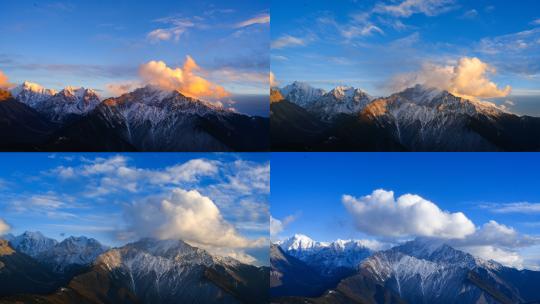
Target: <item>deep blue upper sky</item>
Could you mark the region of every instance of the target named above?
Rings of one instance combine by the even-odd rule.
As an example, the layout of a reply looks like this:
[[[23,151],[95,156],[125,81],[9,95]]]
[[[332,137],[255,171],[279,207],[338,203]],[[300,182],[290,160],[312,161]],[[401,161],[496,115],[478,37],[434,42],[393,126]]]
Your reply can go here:
[[[229,240],[225,246],[212,238],[225,238],[217,232],[207,233],[209,240],[193,240],[218,249],[229,246],[231,250],[245,252],[255,257],[262,263],[267,263],[268,245],[251,245],[251,240],[268,239],[269,160],[267,154],[252,153],[244,154],[153,153],[113,154],[87,154],[5,153],[0,159],[0,217],[11,227],[10,233],[17,235],[25,231],[39,231],[48,236],[60,240],[71,235],[93,237],[108,245],[121,245],[145,236],[169,238],[154,228],[172,233],[175,238],[187,240],[201,229],[216,227],[225,232],[227,227],[233,227],[239,237],[249,240],[248,245],[236,240]],[[212,208],[202,208],[205,204],[195,198],[187,199],[172,198],[175,189],[194,190],[209,198],[218,209],[221,220],[210,216]],[[174,219],[183,222],[188,215],[199,222],[195,227],[176,227]],[[177,209],[167,211],[161,204],[164,199],[169,200]],[[152,222],[147,219],[156,216]]]
[[[294,219],[275,238],[280,239],[299,233],[306,234],[316,240],[327,241],[338,239],[382,239],[378,236],[360,231],[353,226],[353,216],[348,212],[341,200],[343,194],[359,197],[371,194],[374,189],[393,190],[396,198],[407,193],[416,194],[434,203],[441,209],[452,213],[463,212],[478,228],[491,220],[513,228],[522,234],[540,236],[540,177],[537,173],[540,169],[540,158],[537,154],[483,153],[333,153],[273,153],[271,157],[272,170],[271,189],[271,215],[280,220],[292,215]],[[515,208],[514,212],[503,212],[504,207],[515,206],[511,203],[523,203],[520,208]],[[540,263],[537,245],[534,259]],[[529,254],[534,249],[529,248]]]
[[[315,86],[329,89],[337,85],[350,85],[361,88],[376,96],[383,96],[395,91],[392,81],[396,75],[417,72],[427,63],[443,66],[456,66],[459,59],[465,57],[476,57],[496,70],[488,73],[488,78],[502,88],[508,85],[512,87],[512,93],[505,99],[511,99],[515,104],[513,111],[540,114],[538,106],[531,110],[528,101],[521,98],[526,95],[540,96],[540,2],[532,0],[514,2],[503,0],[422,0],[416,1],[394,0],[352,0],[336,2],[298,0],[294,1],[273,1],[271,5],[272,19],[272,60],[271,69],[282,86],[295,80],[306,81]],[[407,6],[407,3],[416,3],[416,6]]]
[[[136,81],[138,66],[153,60],[163,60],[170,68],[181,67],[186,56],[190,55],[203,69],[202,76],[224,87],[234,94],[267,94],[269,58],[269,1],[181,1],[175,0],[153,1],[136,1],[122,0],[118,1],[22,0],[2,1],[0,12],[0,31],[2,38],[0,49],[0,68],[15,84],[27,80],[52,88],[59,89],[67,85],[82,86],[99,89],[106,95],[106,84]]]

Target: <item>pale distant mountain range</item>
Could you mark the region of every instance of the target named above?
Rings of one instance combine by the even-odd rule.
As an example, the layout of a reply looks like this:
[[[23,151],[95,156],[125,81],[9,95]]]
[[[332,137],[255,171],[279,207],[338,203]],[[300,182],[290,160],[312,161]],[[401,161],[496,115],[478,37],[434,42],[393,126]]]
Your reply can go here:
[[[445,91],[418,85],[385,98],[376,98],[359,89],[343,86],[337,87],[328,92],[312,87],[305,83],[295,82],[282,88],[271,88],[271,135],[272,149],[278,151],[282,150],[311,151],[326,150],[339,151],[540,151],[540,117],[518,116],[489,102],[464,99],[453,95]]]
[[[164,90],[151,86],[144,87],[118,97],[102,100],[93,89],[67,87],[59,92],[44,88],[37,84],[26,82],[1,95],[0,103],[0,128],[1,150],[38,151],[264,151],[269,149],[269,118],[244,115],[214,104],[184,96],[181,92]]]
[[[520,270],[504,266],[494,261],[487,261],[456,249],[439,240],[420,238],[401,244],[386,250],[372,250],[362,245],[361,241],[338,241],[330,243],[316,242],[303,235],[296,235],[286,240],[273,244],[271,250],[271,287],[272,303],[426,303],[459,303],[463,304],[476,303],[540,303],[540,271]]]

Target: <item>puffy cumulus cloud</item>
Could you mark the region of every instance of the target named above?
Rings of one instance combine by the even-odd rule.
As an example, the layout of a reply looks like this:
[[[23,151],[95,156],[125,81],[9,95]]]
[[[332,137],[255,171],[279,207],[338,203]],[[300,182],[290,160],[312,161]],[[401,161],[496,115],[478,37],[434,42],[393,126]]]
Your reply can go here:
[[[249,19],[239,23],[235,25],[236,28],[240,28],[249,26],[257,24],[269,24],[270,22],[270,15],[265,13],[266,14],[260,14]]]
[[[213,201],[196,190],[187,191],[179,188],[174,188],[168,197],[152,197],[145,200],[133,203],[126,208],[126,219],[129,225],[128,232],[138,237],[150,236],[162,239],[181,239],[195,246],[215,252],[226,249],[247,248],[264,246],[267,242],[263,239],[253,240],[244,237],[238,233],[234,226],[225,220],[220,210]]]
[[[190,97],[199,98],[223,98],[231,95],[224,88],[201,77],[196,74],[201,69],[192,57],[187,56],[182,68],[169,68],[164,61],[151,61],[142,65],[139,70],[139,75],[146,84],[151,84],[166,90],[177,90]]]
[[[8,77],[0,70],[0,89],[6,89],[11,87],[12,85],[9,81]]]
[[[520,269],[523,268],[524,260],[522,256],[518,252],[503,249],[492,246],[470,246],[462,249],[466,251],[475,256],[481,257],[486,260],[493,260],[502,264],[506,266],[512,267]]]
[[[2,219],[0,219],[0,235],[7,233],[10,229],[10,226]]]
[[[292,215],[289,215],[281,220],[277,219],[272,216],[270,216],[270,234],[271,236],[275,236],[282,232],[289,224],[296,220],[296,216]]]
[[[388,237],[425,236],[443,238],[463,238],[475,232],[475,225],[461,212],[453,213],[441,210],[436,204],[417,195],[409,194],[402,195],[396,200],[393,192],[379,189],[368,195],[358,198],[347,195],[342,196],[342,201],[348,211],[354,218],[356,226],[361,231],[375,236]]]
[[[420,84],[445,90],[457,96],[468,99],[477,100],[480,98],[485,98],[506,97],[511,91],[511,86],[506,86],[503,90],[488,78],[488,74],[497,72],[494,68],[477,58],[464,57],[460,59],[456,65],[446,65],[446,66],[429,63],[424,64],[421,70],[417,72],[397,75],[391,83],[394,90],[402,90],[416,84]]]
[[[441,14],[450,10],[453,8],[454,0],[405,0],[397,4],[379,4],[374,8],[374,12],[385,14],[387,14],[398,17],[409,17],[414,14],[419,13],[424,14],[428,16],[435,16]]]
[[[279,83],[276,78],[273,72],[270,72],[269,75],[269,82],[271,87],[276,87],[280,84]]]

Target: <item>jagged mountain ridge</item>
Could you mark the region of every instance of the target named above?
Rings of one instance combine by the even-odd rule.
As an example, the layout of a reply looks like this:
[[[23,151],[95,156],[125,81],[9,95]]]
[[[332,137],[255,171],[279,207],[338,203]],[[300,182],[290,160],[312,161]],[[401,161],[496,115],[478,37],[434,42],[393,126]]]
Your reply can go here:
[[[7,236],[6,238],[14,249],[31,257],[48,269],[53,273],[62,274],[90,266],[98,256],[108,250],[108,247],[103,245],[96,240],[91,238],[82,237],[69,237],[59,242],[53,239],[46,237],[39,232],[31,232],[27,231],[18,236]]]
[[[0,298],[0,303],[24,302],[29,303],[200,303],[261,303],[268,301],[269,271],[268,267],[259,267],[243,264],[233,258],[214,256],[205,251],[178,240],[158,240],[149,238],[108,250],[97,257],[88,270],[72,277],[65,286],[48,295],[38,295],[49,293],[53,290],[21,290],[27,295],[17,295],[13,293],[4,294],[5,298]],[[66,238],[72,251],[82,251],[78,245],[89,238]],[[41,234],[28,233],[33,236],[34,244],[45,244]],[[40,265],[33,258],[21,253],[31,265]],[[61,257],[62,253],[52,250]],[[13,235],[6,237],[13,240]],[[41,250],[44,246],[37,246]]]
[[[532,303],[540,299],[540,291],[532,287],[540,282],[540,272],[510,268],[493,261],[487,261],[455,249],[439,240],[425,239],[417,239],[383,251],[379,251],[361,262],[355,274],[345,278],[334,288],[330,289],[318,298],[292,297],[279,298],[279,303],[465,303]]]
[[[26,82],[10,91],[17,101],[28,106],[38,113],[40,119],[49,123],[45,128],[44,135],[27,144],[29,147],[15,143],[7,143],[5,147],[15,146],[11,149],[58,151],[265,151],[269,149],[268,135],[269,129],[269,118],[244,115],[211,103],[187,97],[176,91],[165,91],[149,85],[116,98],[111,98],[101,101],[99,97],[93,90],[68,87],[59,92],[42,88],[36,84]],[[22,115],[12,115],[15,121]],[[31,134],[26,137],[33,138]]]
[[[514,115],[488,102],[474,101],[461,98],[444,91],[418,85],[385,98],[373,98],[366,94],[355,102],[344,102],[334,98],[320,97],[315,100],[295,102],[307,113],[298,110],[286,112],[285,102],[291,102],[283,90],[284,100],[271,104],[272,138],[273,148],[279,150],[309,150],[412,151],[533,151],[540,150],[540,118]],[[313,127],[307,132],[293,129],[288,133],[279,131],[289,129],[299,117],[303,116],[305,121],[310,114],[312,118],[302,124]],[[348,87],[348,94],[341,86],[332,91],[344,91],[337,96],[354,96],[355,89]],[[302,94],[297,93],[294,97],[297,101]],[[315,138],[308,134],[318,134]],[[274,120],[274,113],[279,113]],[[327,93],[323,97],[333,94]],[[320,104],[324,106],[313,106]]]
[[[317,242],[306,236],[301,234],[297,234],[292,237],[278,243],[281,248],[288,254],[301,260],[320,272],[321,275],[328,276],[332,276],[343,271],[355,269],[361,261],[372,254],[372,250],[366,247],[361,241],[351,240],[337,240],[333,242]]]

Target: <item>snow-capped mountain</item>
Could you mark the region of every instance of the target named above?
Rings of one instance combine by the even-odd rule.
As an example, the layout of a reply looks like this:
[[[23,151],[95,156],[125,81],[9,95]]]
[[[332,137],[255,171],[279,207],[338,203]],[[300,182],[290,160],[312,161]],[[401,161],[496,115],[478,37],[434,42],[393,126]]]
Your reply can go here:
[[[20,102],[34,108],[41,102],[49,98],[58,93],[54,90],[44,88],[38,84],[26,81],[21,84],[22,85],[17,86],[10,91],[13,96]]]
[[[365,106],[373,100],[373,98],[363,91],[357,88],[342,86],[338,86],[311,103],[307,108],[311,112],[319,116],[325,120],[331,119],[337,115],[342,114],[354,114],[358,113],[365,108]]]
[[[364,259],[372,254],[372,250],[367,247],[364,241],[358,240],[337,240],[333,242],[321,242],[315,241],[305,235],[297,234],[290,238],[278,243],[281,248],[288,254],[304,262],[311,267],[319,271],[321,275],[329,276],[333,276],[344,271],[356,269]]]
[[[90,113],[74,124],[57,132],[52,144],[59,149],[64,150],[74,147],[93,151],[93,147],[107,145],[107,150],[171,151],[260,151],[268,147],[268,138],[262,135],[268,128],[268,119],[260,117],[252,117],[234,112],[215,104],[187,97],[176,91],[165,91],[152,86],[147,86],[115,98],[106,99]],[[106,134],[101,138],[96,138],[93,133]],[[89,137],[81,137],[82,134]]]
[[[68,268],[74,266],[89,266],[95,261],[98,256],[108,250],[108,247],[103,245],[94,239],[82,236],[80,237],[74,237],[72,236],[55,245],[51,250],[42,253],[36,257],[40,261],[49,264],[53,267],[53,271],[58,272],[63,272]]]
[[[51,121],[58,123],[62,123],[68,120],[75,115],[84,115],[95,108],[101,101],[98,95],[94,90],[82,88],[76,88],[69,86],[58,92],[51,89],[46,89],[37,84],[29,82],[24,83],[12,89],[11,93],[16,100],[33,108]]]
[[[88,266],[92,264],[98,256],[106,251],[108,247],[101,244],[94,239],[83,237],[69,237],[60,242],[45,236],[39,232],[28,232],[28,231],[18,236],[12,236],[6,238],[14,249],[31,257],[54,272],[58,273],[62,273],[73,267]]]
[[[268,290],[269,270],[243,264],[231,258],[214,257],[205,251],[191,246],[181,241],[147,239],[143,239],[119,248],[111,249],[97,258],[91,271],[77,276],[73,279],[64,293],[73,296],[90,295],[94,297],[100,297],[110,303],[123,302],[138,303],[258,303],[268,299],[264,292]]]
[[[351,299],[365,298],[376,289],[387,298],[397,298],[396,303],[403,300],[410,303],[522,303],[540,299],[540,291],[533,292],[528,285],[523,283],[523,277],[538,281],[540,277],[540,272],[526,271],[521,271],[503,266],[493,261],[486,261],[448,246],[444,242],[425,239],[417,239],[384,251],[377,252],[362,262],[357,274],[344,279],[336,288],[326,293],[323,297],[330,303],[340,302],[342,296]]]
[[[66,88],[51,97],[40,102],[34,106],[37,111],[43,114],[53,122],[65,122],[75,115],[84,115],[91,111],[101,102],[100,98],[94,90],[83,88],[66,87]]]
[[[322,97],[326,92],[322,89],[313,88],[313,87],[306,83],[296,81],[280,89],[281,93],[287,100],[296,104],[303,107],[307,107],[313,102]]]
[[[10,236],[6,238],[9,241],[10,245],[18,251],[35,258],[45,252],[49,251],[59,243],[56,240],[46,237],[40,232],[33,232],[27,231],[22,234],[18,236]]]
[[[464,99],[442,90],[417,85],[385,98],[373,98],[361,91],[348,87],[339,87],[298,109],[291,110],[285,101],[271,104],[272,136],[272,143],[277,149],[290,150],[389,151],[533,151],[540,150],[540,118],[514,115],[490,102]],[[298,127],[298,117],[302,117],[302,124]]]

